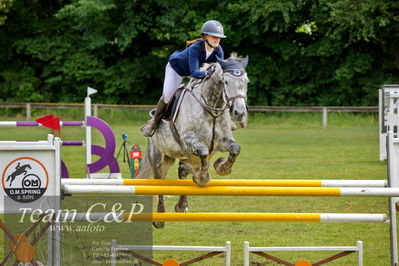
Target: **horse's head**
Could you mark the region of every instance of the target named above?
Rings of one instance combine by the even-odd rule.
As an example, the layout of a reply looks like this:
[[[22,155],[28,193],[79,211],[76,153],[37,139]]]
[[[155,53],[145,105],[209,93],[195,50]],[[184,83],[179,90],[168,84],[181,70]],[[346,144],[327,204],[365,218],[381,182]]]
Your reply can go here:
[[[248,63],[248,56],[244,58],[239,58],[233,53],[229,59],[223,60],[218,58],[218,62],[223,70],[223,81],[225,89],[225,93],[230,106],[230,110],[234,121],[239,123],[242,128],[246,127],[247,121],[247,114],[248,110],[246,100],[247,102],[247,85],[249,81],[245,69]]]

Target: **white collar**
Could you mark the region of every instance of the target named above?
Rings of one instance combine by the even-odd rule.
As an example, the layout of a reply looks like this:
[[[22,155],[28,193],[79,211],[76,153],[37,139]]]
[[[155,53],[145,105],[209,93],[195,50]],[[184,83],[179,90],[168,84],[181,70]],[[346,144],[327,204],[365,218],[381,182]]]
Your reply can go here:
[[[206,49],[206,59],[213,53],[214,49],[213,47],[209,52],[206,48],[205,51]]]

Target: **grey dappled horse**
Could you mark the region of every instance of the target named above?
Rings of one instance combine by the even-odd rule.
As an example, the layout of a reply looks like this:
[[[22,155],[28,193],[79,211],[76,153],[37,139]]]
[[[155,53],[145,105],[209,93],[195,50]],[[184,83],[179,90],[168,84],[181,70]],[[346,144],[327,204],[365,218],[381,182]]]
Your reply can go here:
[[[224,176],[230,174],[233,165],[240,152],[240,146],[234,139],[231,128],[233,121],[238,123],[241,127],[245,127],[247,123],[247,85],[249,81],[245,69],[248,63],[248,57],[242,59],[233,54],[228,60],[218,60],[218,63],[206,64],[203,69],[214,69],[213,74],[208,78],[201,80],[193,79],[186,85],[183,99],[173,126],[163,119],[152,137],[148,139],[147,152],[140,169],[139,178],[151,178],[160,179],[165,177],[169,168],[173,165],[175,159],[179,159],[178,179],[185,179],[188,174],[192,174],[194,182],[200,186],[205,186],[210,183],[211,178],[208,170],[212,156],[218,152],[229,152],[228,158],[220,158],[215,161],[214,166],[218,175]],[[181,196],[175,208],[178,213],[188,211],[187,196]],[[163,195],[158,195],[158,212],[165,212]],[[164,226],[164,222],[158,222],[153,225],[159,229]]]

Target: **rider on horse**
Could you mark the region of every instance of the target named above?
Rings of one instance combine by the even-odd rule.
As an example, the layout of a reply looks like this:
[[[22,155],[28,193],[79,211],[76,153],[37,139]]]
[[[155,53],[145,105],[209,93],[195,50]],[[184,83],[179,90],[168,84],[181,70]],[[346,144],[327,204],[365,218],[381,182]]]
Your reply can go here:
[[[187,42],[187,49],[180,51],[176,51],[169,57],[169,61],[166,66],[162,97],[159,101],[153,118],[145,125],[141,129],[144,136],[148,137],[152,136],[162,117],[167,105],[172,98],[184,77],[190,76],[198,79],[202,79],[212,74],[212,71],[210,70],[204,72],[199,70],[204,63],[213,63],[217,61],[217,57],[224,60],[224,53],[222,47],[219,45],[221,38],[225,38],[223,27],[221,23],[215,20],[209,20],[202,25],[201,32],[202,38]]]

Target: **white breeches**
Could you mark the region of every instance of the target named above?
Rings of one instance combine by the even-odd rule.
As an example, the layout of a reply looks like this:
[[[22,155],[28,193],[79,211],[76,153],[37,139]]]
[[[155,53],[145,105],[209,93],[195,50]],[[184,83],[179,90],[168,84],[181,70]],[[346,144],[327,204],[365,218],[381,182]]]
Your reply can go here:
[[[166,66],[165,71],[165,75],[163,89],[163,99],[165,103],[169,103],[177,89],[180,85],[183,78],[175,72],[175,71],[171,66],[169,62]]]

